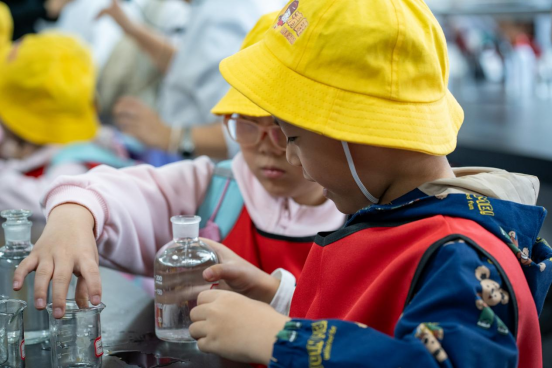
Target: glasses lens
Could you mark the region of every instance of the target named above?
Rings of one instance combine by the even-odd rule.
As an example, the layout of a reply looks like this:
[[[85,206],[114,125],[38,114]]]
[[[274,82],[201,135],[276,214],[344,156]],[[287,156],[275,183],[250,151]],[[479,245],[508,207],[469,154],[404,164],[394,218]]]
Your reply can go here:
[[[240,119],[231,119],[228,123],[228,129],[231,137],[237,142],[241,144],[248,145],[252,145],[256,144],[259,138],[260,131],[258,127],[255,123]]]
[[[287,139],[285,135],[279,126],[275,126],[277,127],[272,127],[269,132],[269,134],[273,142],[277,147],[281,149],[286,150],[287,144]]]

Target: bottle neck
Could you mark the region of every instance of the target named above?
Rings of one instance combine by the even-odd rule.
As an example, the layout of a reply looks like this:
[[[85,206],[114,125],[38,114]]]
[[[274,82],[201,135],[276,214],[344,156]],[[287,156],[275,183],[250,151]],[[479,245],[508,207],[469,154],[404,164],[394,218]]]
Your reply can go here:
[[[32,248],[32,244],[30,241],[24,242],[13,242],[7,241],[5,245],[5,250],[8,251],[12,251],[16,252],[30,250],[28,249]]]
[[[3,224],[6,242],[5,247],[5,251],[19,252],[27,250],[32,248],[31,237],[31,224],[7,224]]]
[[[199,243],[199,237],[181,237],[183,238],[174,237],[173,240],[176,243],[182,244],[186,244]]]

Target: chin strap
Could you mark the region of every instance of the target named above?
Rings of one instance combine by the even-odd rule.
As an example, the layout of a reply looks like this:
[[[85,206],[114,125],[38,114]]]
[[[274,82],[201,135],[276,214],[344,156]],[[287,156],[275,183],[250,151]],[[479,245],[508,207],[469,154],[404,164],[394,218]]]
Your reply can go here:
[[[366,198],[371,202],[375,204],[379,203],[379,199],[370,194],[370,193],[366,188],[360,179],[357,173],[352,156],[351,155],[347,142],[342,141],[343,148],[345,153],[350,170],[355,181],[357,185]]]

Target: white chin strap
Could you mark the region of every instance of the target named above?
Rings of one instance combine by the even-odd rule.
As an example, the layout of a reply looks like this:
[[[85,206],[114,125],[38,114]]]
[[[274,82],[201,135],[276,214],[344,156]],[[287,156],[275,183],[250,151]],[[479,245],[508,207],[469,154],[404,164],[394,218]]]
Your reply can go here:
[[[366,198],[371,202],[375,204],[379,203],[379,199],[370,194],[360,179],[357,173],[352,156],[351,155],[347,142],[342,141],[343,148],[345,153],[350,170],[355,181],[357,185]]]

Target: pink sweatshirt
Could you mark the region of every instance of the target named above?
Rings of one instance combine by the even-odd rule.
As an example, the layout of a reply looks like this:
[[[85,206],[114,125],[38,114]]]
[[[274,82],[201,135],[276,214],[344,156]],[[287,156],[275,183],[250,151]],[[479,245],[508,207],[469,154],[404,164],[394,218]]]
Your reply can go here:
[[[41,201],[47,216],[54,207],[64,203],[76,203],[88,208],[95,218],[95,232],[102,264],[127,272],[148,276],[152,276],[155,253],[165,244],[172,239],[170,217],[176,215],[192,215],[196,213],[204,198],[214,171],[214,165],[208,157],[201,157],[192,161],[182,161],[159,168],[144,165],[118,170],[104,166],[99,167],[86,174],[72,177],[66,176],[57,179],[45,193]],[[296,204],[292,199],[270,196],[249,169],[242,156],[238,154],[232,164],[233,173],[244,199],[245,205],[257,229],[273,234],[298,237],[313,235],[320,231],[332,231],[342,226],[346,216],[339,212],[331,200],[315,207]]]
[[[44,145],[24,159],[10,159],[6,160],[0,159],[0,210],[11,209],[27,209],[33,212],[33,221],[45,223],[40,204],[41,195],[50,186],[55,179],[63,175],[76,175],[85,173],[90,169],[87,165],[76,162],[64,162],[50,167],[52,159],[65,147],[61,145]],[[128,155],[120,143],[115,130],[108,127],[102,127],[99,131],[93,142],[97,146],[111,151],[115,155],[121,158],[127,158]],[[29,177],[24,174],[42,168],[47,169],[41,177]],[[2,134],[0,126],[0,140]]]
[[[38,178],[25,176],[25,173],[48,166],[53,156],[60,151],[61,146],[46,146],[41,148],[25,159],[0,160],[0,210],[11,209],[27,209],[33,211],[33,221],[44,221],[41,211],[40,204],[41,195],[56,178],[62,175],[75,175],[84,173],[89,169],[85,166],[77,163],[66,163],[58,165],[45,173],[44,175]]]

